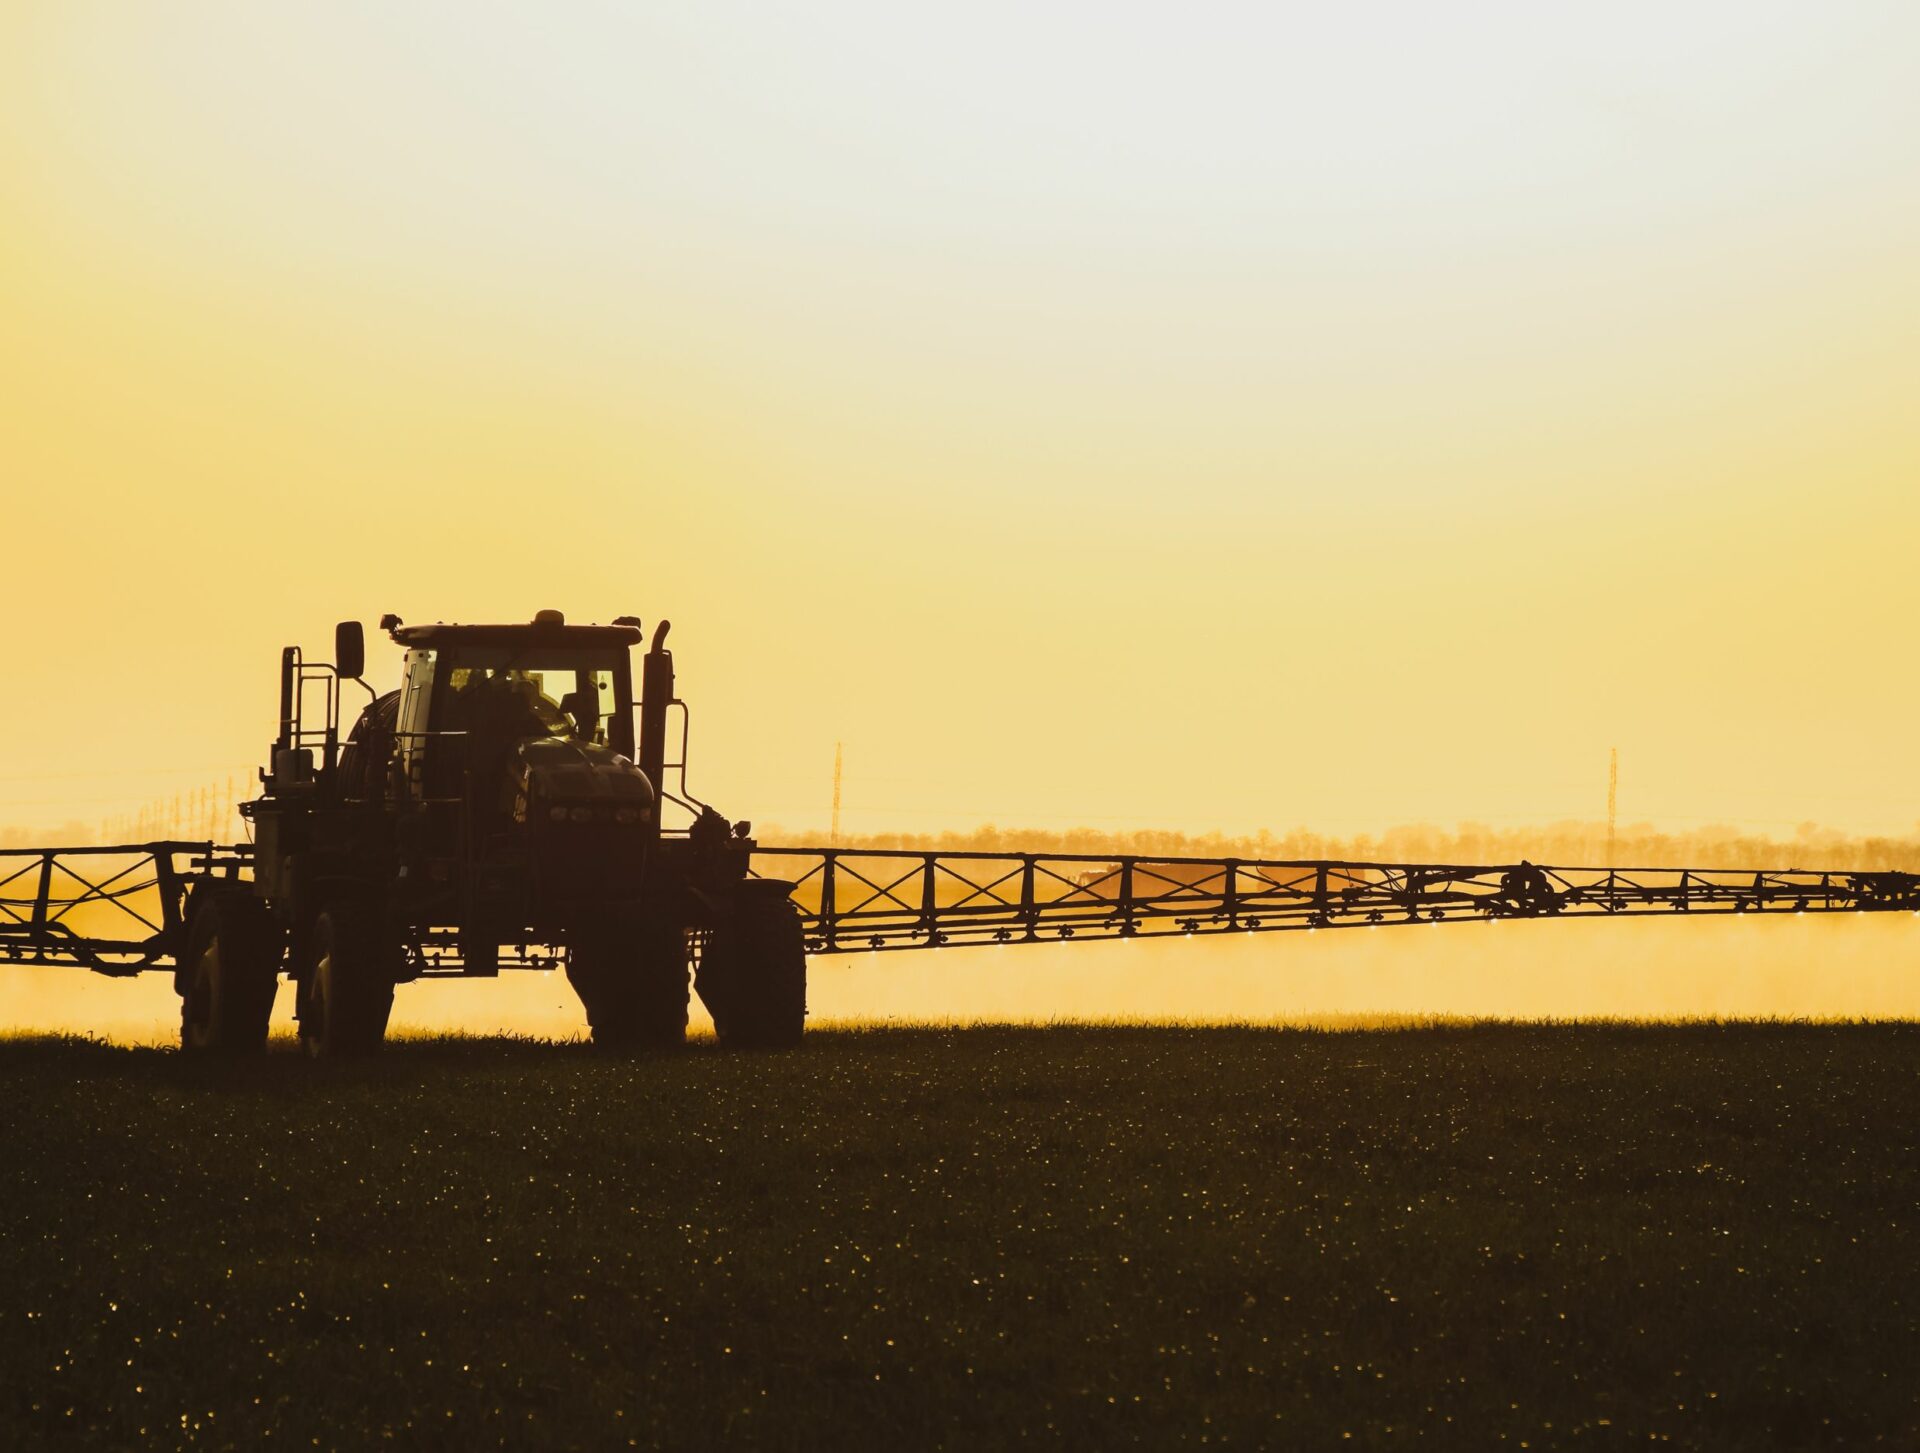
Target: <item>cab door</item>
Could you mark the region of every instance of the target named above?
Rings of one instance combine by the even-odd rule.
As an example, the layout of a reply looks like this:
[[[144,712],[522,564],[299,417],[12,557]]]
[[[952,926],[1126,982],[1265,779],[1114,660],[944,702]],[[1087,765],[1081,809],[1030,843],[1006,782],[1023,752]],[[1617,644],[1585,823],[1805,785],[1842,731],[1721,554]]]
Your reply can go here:
[[[394,759],[399,777],[396,794],[400,801],[418,803],[427,796],[427,770],[431,744],[430,730],[432,697],[437,671],[436,654],[431,648],[415,648],[407,651],[403,663],[403,676],[397,722]]]

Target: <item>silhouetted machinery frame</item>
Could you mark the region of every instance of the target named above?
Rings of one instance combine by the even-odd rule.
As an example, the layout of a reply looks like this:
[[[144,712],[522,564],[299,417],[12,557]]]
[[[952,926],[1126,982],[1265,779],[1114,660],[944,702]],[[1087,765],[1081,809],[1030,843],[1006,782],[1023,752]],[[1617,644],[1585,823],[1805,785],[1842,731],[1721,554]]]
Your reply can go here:
[[[409,653],[401,691],[373,699],[347,739],[338,731],[342,686],[361,677],[364,649],[356,623],[341,626],[333,663],[309,663],[294,646],[282,654],[279,728],[259,798],[242,806],[257,839],[244,845],[178,841],[0,850],[0,963],[71,965],[114,977],[168,970],[183,998],[183,1043],[190,1048],[245,1048],[262,1042],[278,976],[295,979],[303,1039],[320,1053],[369,1048],[383,1033],[393,985],[415,979],[565,967],[601,1041],[675,1043],[685,1030],[689,975],[727,1041],[776,1045],[797,1040],[805,1014],[805,956],[928,948],[1580,917],[1920,911],[1920,875],[1894,871],[1634,869],[1186,857],[758,846],[747,823],[730,823],[686,788],[688,721],[659,624],[634,693],[625,652],[642,641],[638,620],[575,628],[546,612],[515,626],[384,626]],[[485,803],[497,780],[473,765],[478,732],[447,730],[447,662],[513,660],[517,642],[546,652],[597,651],[603,695],[582,729],[515,748],[504,759],[512,803]],[[660,819],[671,802],[689,821],[669,831]],[[669,759],[673,710],[679,710],[677,757]]]
[[[1585,917],[1920,911],[1920,875],[1893,871],[1607,869],[1077,854],[950,852],[753,846],[756,877],[779,865],[811,954],[1104,939]],[[0,962],[72,966],[115,977],[176,968],[184,946],[189,898],[195,889],[252,877],[252,845],[164,841],[134,845],[0,849]],[[469,975],[454,953],[439,956],[427,941],[418,978]],[[563,957],[531,951],[501,957],[497,969],[558,967]]]
[[[490,977],[504,968],[565,968],[598,1043],[635,1047],[679,1043],[686,1031],[690,987],[705,1001],[723,1041],[770,1048],[797,1041],[805,1021],[804,931],[785,884],[752,874],[750,825],[730,823],[686,787],[687,719],[660,621],[635,677],[630,656],[644,641],[638,619],[582,627],[546,610],[529,622],[499,625],[381,623],[404,652],[400,689],[381,695],[363,683],[365,640],[357,621],[338,627],[333,662],[311,662],[294,646],[281,653],[279,724],[257,798],[239,805],[255,840],[233,845],[173,841],[0,852],[0,962],[79,965],[110,976],[170,969],[181,1000],[184,1048],[235,1052],[263,1045],[280,976],[293,979],[301,1040],[316,1055],[367,1052],[384,1036],[395,985],[428,976]],[[341,696],[355,682],[370,699],[349,734],[341,734]],[[676,803],[685,823],[665,829],[661,810]]]

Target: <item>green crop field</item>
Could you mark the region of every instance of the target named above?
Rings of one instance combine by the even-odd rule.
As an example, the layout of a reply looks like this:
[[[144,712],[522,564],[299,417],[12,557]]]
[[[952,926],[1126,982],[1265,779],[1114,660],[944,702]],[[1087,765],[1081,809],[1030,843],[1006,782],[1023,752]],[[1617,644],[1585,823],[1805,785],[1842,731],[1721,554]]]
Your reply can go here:
[[[0,1447],[658,1446],[980,1448],[1013,1445],[1445,1446],[1916,1447],[1920,1435],[1920,1025],[1483,1026],[1347,1032],[1133,1027],[823,1032],[792,1054],[606,1058],[580,1046],[485,1040],[401,1042],[364,1065],[311,1065],[285,1049],[255,1063],[203,1065],[166,1052],[24,1038],[0,1043]]]

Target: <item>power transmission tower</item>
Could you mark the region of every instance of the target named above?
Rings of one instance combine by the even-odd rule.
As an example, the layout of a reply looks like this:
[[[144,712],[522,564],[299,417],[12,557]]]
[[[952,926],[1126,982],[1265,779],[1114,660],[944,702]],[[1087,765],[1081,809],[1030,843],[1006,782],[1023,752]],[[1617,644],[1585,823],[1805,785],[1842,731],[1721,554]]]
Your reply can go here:
[[[841,827],[842,776],[843,770],[843,743],[836,742],[833,784],[830,838],[830,843],[836,846],[840,843]]]
[[[1611,869],[1616,865],[1618,762],[1618,748],[1610,748],[1610,762],[1607,801],[1607,833],[1606,866]]]

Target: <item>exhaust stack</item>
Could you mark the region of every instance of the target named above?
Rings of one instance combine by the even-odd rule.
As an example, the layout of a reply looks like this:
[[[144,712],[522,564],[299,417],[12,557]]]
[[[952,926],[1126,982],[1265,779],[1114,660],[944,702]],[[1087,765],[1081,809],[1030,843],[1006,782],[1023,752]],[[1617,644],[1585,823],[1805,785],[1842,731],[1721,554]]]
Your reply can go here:
[[[674,697],[674,672],[671,652],[665,649],[664,642],[670,629],[670,622],[663,619],[656,626],[650,647],[642,662],[642,686],[637,754],[638,765],[654,789],[657,803],[665,804],[666,792],[664,781],[667,719],[668,708]],[[657,832],[661,813],[656,811],[654,818]]]

